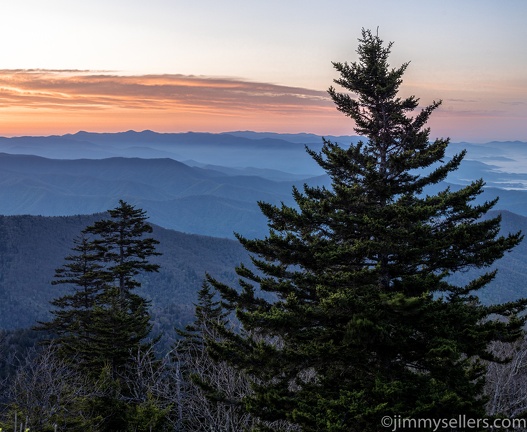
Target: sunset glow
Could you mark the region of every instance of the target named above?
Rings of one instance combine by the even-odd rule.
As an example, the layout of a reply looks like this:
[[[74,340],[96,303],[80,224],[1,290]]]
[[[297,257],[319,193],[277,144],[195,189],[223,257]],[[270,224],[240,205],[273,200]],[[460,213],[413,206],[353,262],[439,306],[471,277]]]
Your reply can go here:
[[[1,121],[0,134],[7,136],[30,134],[48,134],[65,133],[83,129],[97,131],[118,131],[132,129],[154,129],[160,131],[205,130],[213,132],[239,128],[259,130],[275,129],[285,131],[301,130],[307,124],[329,129],[344,127],[345,120],[334,110],[331,101],[325,92],[306,89],[237,80],[173,75],[122,76],[78,71],[5,70],[0,72],[0,117]]]
[[[326,92],[336,75],[331,61],[353,61],[361,27],[379,29],[384,41],[394,41],[391,58],[394,68],[407,61],[412,61],[404,78],[402,93],[419,97],[423,106],[441,98],[444,104],[431,118],[432,136],[448,136],[456,141],[527,140],[525,121],[527,117],[527,59],[522,53],[527,31],[522,21],[527,3],[520,0],[512,0],[503,8],[498,2],[468,0],[462,3],[448,0],[415,3],[411,0],[368,2],[333,0],[317,4],[294,0],[286,3],[275,0],[250,6],[235,0],[220,3],[209,0],[194,3],[154,0],[150,3],[94,0],[88,4],[66,1],[9,0],[0,4],[2,16],[9,17],[0,29],[0,37],[6,41],[0,54],[0,136],[64,134],[84,130],[103,132],[150,129],[162,132],[246,130],[327,134],[354,134],[352,123],[335,110]]]
[[[245,130],[287,132],[306,131],[321,134],[353,134],[353,123],[336,111],[326,92],[309,89],[231,79],[175,75],[156,75],[128,76],[89,71],[3,70],[0,74],[0,135],[6,136],[62,134],[84,130],[103,132],[150,129],[162,132],[187,131],[200,131],[219,132],[233,130]],[[486,104],[472,99],[448,97],[449,89],[437,89],[436,93],[445,95],[442,106],[433,117],[431,124],[435,135],[477,141],[483,131],[490,139],[509,139],[526,137],[524,132],[525,104],[514,102],[515,91],[501,94],[503,100],[489,100]],[[405,92],[425,95],[423,102],[428,103],[432,101],[433,88],[409,85]],[[509,135],[495,136],[500,124],[508,124]]]

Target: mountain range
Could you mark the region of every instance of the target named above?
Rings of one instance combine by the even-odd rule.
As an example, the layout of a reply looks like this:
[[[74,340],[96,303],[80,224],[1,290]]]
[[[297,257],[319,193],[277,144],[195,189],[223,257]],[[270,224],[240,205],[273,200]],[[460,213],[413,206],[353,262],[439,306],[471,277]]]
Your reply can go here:
[[[249,263],[248,255],[233,238],[236,232],[248,237],[262,237],[268,234],[267,222],[258,208],[257,201],[294,205],[291,194],[293,186],[302,190],[304,184],[329,187],[330,180],[306,152],[306,146],[316,151],[321,149],[322,137],[308,134],[279,134],[254,132],[161,134],[149,131],[137,132],[130,131],[116,134],[99,134],[84,132],[64,136],[0,138],[0,216],[0,254],[0,328],[27,327],[48,316],[50,300],[59,294],[59,288],[50,285],[55,269],[61,265],[76,235],[122,199],[146,211],[155,227],[154,235],[161,241],[160,273],[146,276],[142,293],[152,300],[152,311],[158,329],[167,329],[191,319],[196,294],[206,271],[230,284],[236,281],[234,269],[240,262]],[[459,169],[426,193],[434,193],[447,187],[455,189],[483,177],[487,183],[486,192],[477,198],[477,202],[500,197],[495,209],[503,214],[503,232],[527,231],[527,174],[521,163],[527,163],[527,142],[494,142],[485,144],[451,143],[447,151],[447,158],[466,149],[467,154]],[[524,242],[499,262],[500,275],[483,293],[484,302],[505,301],[527,295],[523,282],[527,274],[527,246]],[[326,137],[343,145],[360,140],[357,136]],[[455,277],[462,282],[476,273],[469,272]]]
[[[0,154],[0,214],[8,215],[27,214],[50,216],[82,214],[90,214],[103,211],[114,206],[120,198],[146,210],[150,214],[152,222],[178,231],[222,237],[233,237],[233,230],[248,236],[263,235],[266,224],[256,204],[257,200],[275,203],[291,202],[291,192],[293,185],[301,187],[304,181],[313,184],[322,184],[326,178],[320,177],[294,181],[275,181],[252,175],[229,175],[218,170],[192,167],[171,159],[110,158],[106,159],[54,160],[36,156]]]
[[[276,170],[306,177],[318,176],[324,173],[305,151],[306,146],[317,152],[322,148],[323,137],[311,134],[291,134],[261,133],[246,131],[231,132],[215,134],[209,133],[157,133],[149,130],[140,132],[131,131],[116,133],[99,133],[81,132],[59,136],[35,137],[0,137],[0,152],[12,154],[28,154],[54,159],[101,159],[113,157],[168,158],[192,165],[196,162],[200,164],[246,169],[251,168]],[[450,157],[463,150],[467,150],[466,160],[478,161],[487,165],[490,170],[500,174],[504,181],[515,178],[514,174],[524,174],[527,160],[527,144],[519,141],[475,144],[463,142],[449,144],[446,155]],[[343,146],[358,142],[361,137],[349,135],[324,137]]]
[[[25,214],[55,216],[98,213],[113,207],[120,198],[146,210],[155,224],[178,231],[233,239],[235,231],[252,238],[267,233],[266,223],[257,206],[257,201],[292,204],[291,192],[293,187],[302,188],[304,184],[329,186],[330,180],[305,151],[306,146],[316,150],[320,148],[322,137],[306,134],[295,135],[246,132],[235,132],[227,134],[162,134],[146,131],[111,134],[98,134],[81,132],[69,136],[0,138],[0,192],[0,214],[9,215]],[[496,208],[527,216],[527,173],[505,171],[498,164],[511,164],[512,156],[527,160],[527,143],[451,144],[448,151],[450,156],[467,148],[468,153],[459,170],[453,172],[439,188],[457,188],[477,178],[484,178],[487,183],[486,193],[478,200],[501,198]],[[357,142],[358,137],[328,137],[335,142]],[[160,152],[171,157],[158,158]],[[145,157],[128,157],[138,153]],[[176,160],[178,154],[184,162]]]

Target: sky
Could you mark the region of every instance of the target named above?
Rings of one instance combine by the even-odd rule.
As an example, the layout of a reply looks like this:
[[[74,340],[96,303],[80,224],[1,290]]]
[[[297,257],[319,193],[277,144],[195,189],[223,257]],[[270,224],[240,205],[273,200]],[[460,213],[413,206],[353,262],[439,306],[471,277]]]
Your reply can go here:
[[[444,103],[430,118],[431,136],[471,142],[518,140],[527,141],[527,25],[527,0],[213,0],[1,0],[0,5],[0,39],[0,136],[69,134],[81,130],[105,132],[146,129],[164,132],[251,130],[288,133],[307,132],[323,135],[354,135],[352,120],[337,112],[326,91],[338,76],[331,61],[354,62],[361,28],[371,29],[387,42],[394,41],[390,63],[395,67],[410,60],[400,96],[416,95],[424,106],[440,98]]]

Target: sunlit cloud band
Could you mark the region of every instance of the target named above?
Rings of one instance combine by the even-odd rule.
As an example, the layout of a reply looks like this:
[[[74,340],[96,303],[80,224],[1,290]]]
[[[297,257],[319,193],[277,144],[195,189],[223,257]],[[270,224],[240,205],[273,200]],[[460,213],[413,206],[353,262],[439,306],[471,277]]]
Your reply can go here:
[[[0,103],[3,108],[16,107],[59,109],[71,108],[94,109],[114,108],[137,109],[172,109],[181,107],[212,110],[216,108],[270,110],[288,111],[300,107],[327,107],[332,105],[328,95],[321,91],[263,83],[257,83],[240,80],[177,75],[120,76],[108,73],[104,74],[78,71],[20,70],[0,70]]]

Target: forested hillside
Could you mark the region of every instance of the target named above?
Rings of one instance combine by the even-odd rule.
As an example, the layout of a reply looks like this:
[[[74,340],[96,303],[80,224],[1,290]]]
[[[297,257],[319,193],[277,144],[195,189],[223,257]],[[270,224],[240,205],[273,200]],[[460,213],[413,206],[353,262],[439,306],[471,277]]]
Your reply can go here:
[[[0,328],[11,329],[31,326],[48,316],[50,306],[48,302],[64,291],[65,287],[51,286],[55,269],[62,265],[72,246],[73,239],[88,225],[103,216],[99,214],[64,217],[18,216],[0,216]],[[152,300],[152,311],[157,327],[170,330],[179,323],[188,321],[192,318],[194,301],[206,271],[220,280],[232,283],[237,279],[233,268],[241,263],[249,261],[247,254],[237,241],[196,235],[190,235],[154,226],[154,237],[160,241],[158,249],[163,255],[153,259],[161,266],[159,273],[144,275],[143,288],[138,292]],[[522,296],[527,296],[527,286],[523,283],[527,278],[527,243],[523,242],[497,264],[500,269],[498,277],[483,293],[483,300],[487,302],[507,301]],[[503,211],[503,232],[527,231],[527,218]],[[464,273],[457,276],[457,280],[468,280],[474,273]]]
[[[74,239],[87,226],[103,216],[103,214],[87,216],[55,217],[23,216],[0,216],[0,328],[9,329],[34,326],[37,320],[48,318],[50,306],[49,301],[64,292],[65,287],[51,285],[55,269],[63,265],[65,257],[70,254]],[[229,283],[235,280],[234,266],[248,261],[247,254],[236,241],[181,233],[154,226],[153,236],[160,241],[158,248],[162,255],[153,259],[160,267],[159,273],[152,273],[144,277],[143,286],[139,292],[152,301],[152,312],[156,321],[156,326],[171,331],[176,326],[191,319],[196,295],[206,271]]]

